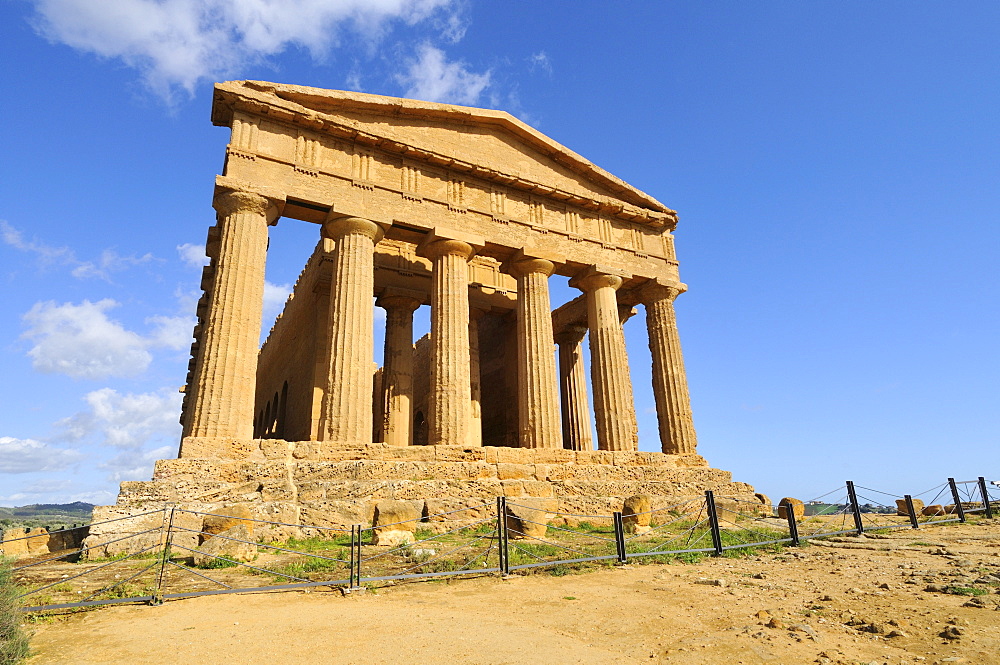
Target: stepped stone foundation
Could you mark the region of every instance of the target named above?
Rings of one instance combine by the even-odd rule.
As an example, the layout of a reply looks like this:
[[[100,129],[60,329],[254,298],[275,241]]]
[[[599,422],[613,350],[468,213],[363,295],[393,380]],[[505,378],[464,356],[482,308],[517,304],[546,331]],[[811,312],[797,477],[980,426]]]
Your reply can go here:
[[[217,177],[213,204],[217,214],[206,241],[207,256],[181,416],[183,433],[178,459],[159,461],[152,481],[123,483],[117,505],[96,510],[95,521],[173,504],[201,512],[235,511],[273,522],[338,526],[371,522],[379,501],[418,501],[429,521],[475,519],[498,496],[538,500],[556,512],[609,515],[631,496],[648,495],[654,508],[700,497],[706,489],[756,502],[752,488],[709,466],[699,455],[673,301],[688,288],[680,280],[674,242],[677,212],[504,112],[247,80],[216,84],[211,120],[232,130],[222,175]],[[268,243],[278,222],[315,224],[317,243],[264,345],[258,349]],[[639,437],[624,325],[644,308],[659,452],[638,452]],[[96,527],[89,541],[153,528],[153,515]],[[385,310],[384,367],[372,366],[376,306]],[[549,284],[554,275],[564,278],[580,295],[553,308]],[[431,333],[413,343],[413,314],[429,305]],[[296,534],[296,526],[256,524],[255,538]],[[183,512],[184,528],[202,529],[199,517]],[[582,351],[585,336],[591,353],[588,373]]]

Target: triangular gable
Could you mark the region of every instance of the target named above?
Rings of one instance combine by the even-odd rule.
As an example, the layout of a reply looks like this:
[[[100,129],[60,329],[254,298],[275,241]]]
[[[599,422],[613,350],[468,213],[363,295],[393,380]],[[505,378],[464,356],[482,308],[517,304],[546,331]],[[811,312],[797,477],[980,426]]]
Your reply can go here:
[[[449,160],[502,180],[507,179],[523,188],[546,194],[551,190],[594,199],[617,200],[658,217],[674,213],[657,200],[617,178],[505,112],[358,93],[252,81],[237,81],[217,84],[212,121],[219,125],[230,125],[233,106],[240,100],[247,104],[272,107],[268,115],[306,122],[321,119],[326,128],[333,126],[385,140],[386,144],[409,146],[435,156],[435,161],[447,167]],[[275,114],[278,109],[288,112]]]

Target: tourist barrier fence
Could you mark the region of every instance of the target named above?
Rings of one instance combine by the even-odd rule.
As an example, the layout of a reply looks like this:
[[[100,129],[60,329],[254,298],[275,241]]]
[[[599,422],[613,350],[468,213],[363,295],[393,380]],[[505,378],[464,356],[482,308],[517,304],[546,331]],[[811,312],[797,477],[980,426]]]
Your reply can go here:
[[[13,566],[18,583],[30,588],[21,595],[26,611],[43,611],[125,603],[159,604],[167,600],[207,595],[337,587],[347,592],[374,584],[441,577],[511,573],[545,566],[555,573],[599,561],[612,565],[650,557],[661,559],[707,555],[721,556],[751,548],[797,546],[810,539],[965,521],[973,514],[991,518],[1000,511],[1000,487],[981,478],[973,481],[949,481],[915,495],[894,495],[850,482],[807,503],[826,506],[830,512],[798,516],[791,505],[782,511],[762,512],[762,503],[706,491],[703,497],[643,512],[588,515],[545,510],[509,497],[397,523],[345,528],[264,520],[195,511],[173,506],[92,524],[78,529],[159,516],[160,525]],[[221,518],[260,529],[283,529],[293,537],[273,542],[234,537],[231,531],[211,533],[183,525],[203,522],[204,518]],[[412,541],[390,547],[372,545],[374,535],[392,529],[416,533]],[[189,546],[204,537],[251,549],[250,556]],[[873,496],[901,501],[901,508],[887,513],[865,512],[866,506],[881,505]],[[123,554],[90,561],[88,552],[107,552],[110,544]],[[933,510],[916,510],[917,499]]]

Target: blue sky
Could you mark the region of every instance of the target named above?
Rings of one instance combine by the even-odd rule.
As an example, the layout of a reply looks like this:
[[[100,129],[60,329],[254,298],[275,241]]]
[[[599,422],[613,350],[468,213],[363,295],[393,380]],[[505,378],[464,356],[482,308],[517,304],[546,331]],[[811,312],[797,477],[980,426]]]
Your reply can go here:
[[[10,0],[0,3],[0,127],[0,359],[0,505],[79,500],[111,503],[120,481],[149,479],[153,460],[177,453],[179,386],[183,383],[206,228],[214,221],[210,198],[229,134],[209,121],[212,81],[259,79],[505,109],[680,212],[676,244],[688,292],[676,302],[700,447],[709,462],[772,496],[816,497],[851,480],[889,493],[920,492],[946,479],[1000,476],[996,272],[1000,202],[1000,4],[983,2],[766,2],[554,3],[433,0],[115,0]],[[266,312],[272,319],[316,239],[317,227],[289,220],[272,229]],[[626,326],[643,450],[658,449],[642,312]],[[557,278],[552,289],[554,306],[576,294]]]

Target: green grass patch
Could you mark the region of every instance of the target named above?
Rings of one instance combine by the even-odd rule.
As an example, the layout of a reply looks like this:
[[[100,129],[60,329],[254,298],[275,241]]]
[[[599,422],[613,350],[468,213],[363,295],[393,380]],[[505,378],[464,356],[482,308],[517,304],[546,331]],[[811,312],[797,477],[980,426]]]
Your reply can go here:
[[[240,565],[239,562],[232,560],[216,558],[212,558],[202,565],[196,567],[203,569],[223,569],[236,567]]]
[[[983,589],[972,587],[950,586],[947,589],[947,593],[966,596],[979,596],[986,595],[991,592],[987,589]]]

